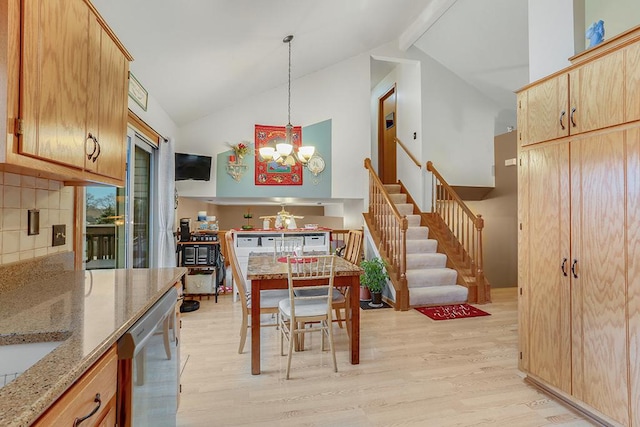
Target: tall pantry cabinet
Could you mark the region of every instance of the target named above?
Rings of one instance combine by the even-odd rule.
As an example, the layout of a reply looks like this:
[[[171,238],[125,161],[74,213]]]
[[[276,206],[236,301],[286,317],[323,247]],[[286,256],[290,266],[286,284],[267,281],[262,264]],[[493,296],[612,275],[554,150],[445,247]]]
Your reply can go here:
[[[572,59],[574,65],[518,91],[519,173],[519,295],[520,368],[527,373],[530,380],[602,421],[613,425],[640,426],[640,82],[640,28],[636,28]]]

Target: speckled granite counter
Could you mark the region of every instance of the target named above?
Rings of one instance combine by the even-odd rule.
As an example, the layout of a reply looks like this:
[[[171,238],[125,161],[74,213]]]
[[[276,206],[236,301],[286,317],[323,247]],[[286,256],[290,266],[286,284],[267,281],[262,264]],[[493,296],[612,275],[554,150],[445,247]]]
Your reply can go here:
[[[62,344],[8,384],[0,389],[0,426],[28,426],[70,386],[175,283],[186,273],[186,268],[74,271],[62,271],[58,269],[34,269],[32,261],[30,271],[18,271],[25,266],[16,264],[14,269],[0,268],[0,345],[26,342],[64,340]]]

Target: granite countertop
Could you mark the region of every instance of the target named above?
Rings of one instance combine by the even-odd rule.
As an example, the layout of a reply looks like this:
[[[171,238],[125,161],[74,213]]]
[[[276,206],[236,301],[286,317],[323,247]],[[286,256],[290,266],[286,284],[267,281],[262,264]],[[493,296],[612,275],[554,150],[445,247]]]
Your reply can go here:
[[[0,390],[0,426],[29,426],[53,403],[163,295],[188,271],[184,267],[177,268],[99,270],[85,271],[54,271],[42,270],[40,275],[32,269],[26,275],[30,280],[21,282],[14,271],[4,268],[0,269],[0,345],[20,343],[64,340],[60,345]]]

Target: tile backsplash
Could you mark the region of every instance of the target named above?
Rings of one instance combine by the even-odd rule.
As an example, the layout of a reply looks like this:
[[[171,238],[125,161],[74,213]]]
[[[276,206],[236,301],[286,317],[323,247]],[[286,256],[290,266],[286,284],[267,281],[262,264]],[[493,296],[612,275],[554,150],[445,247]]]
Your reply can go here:
[[[72,251],[74,231],[74,187],[65,187],[61,181],[45,179],[5,172],[0,172],[0,265],[27,260],[56,253]],[[52,247],[52,225],[66,224],[66,243],[60,246]],[[29,209],[37,209],[39,213],[39,235],[28,235],[28,213]]]

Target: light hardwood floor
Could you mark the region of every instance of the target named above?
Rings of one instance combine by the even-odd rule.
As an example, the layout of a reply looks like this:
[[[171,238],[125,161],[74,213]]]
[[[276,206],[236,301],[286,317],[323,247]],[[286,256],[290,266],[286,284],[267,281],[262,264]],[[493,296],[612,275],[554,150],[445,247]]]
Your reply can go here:
[[[333,373],[329,351],[319,352],[319,336],[308,336],[307,351],[293,354],[291,380],[285,380],[286,358],[280,355],[276,328],[262,328],[262,374],[254,377],[250,372],[250,341],[242,354],[237,353],[241,315],[240,303],[233,303],[230,295],[221,296],[218,303],[203,298],[199,311],[182,314],[181,355],[183,364],[181,401],[178,416],[178,426],[499,426],[588,426],[595,425],[572,410],[523,381],[523,374],[517,370],[517,309],[516,288],[491,290],[494,303],[478,306],[493,315],[484,317],[435,322],[414,310],[399,312],[389,309],[361,311],[361,353],[359,366],[348,362],[348,343],[345,331],[334,326],[339,373]]]

